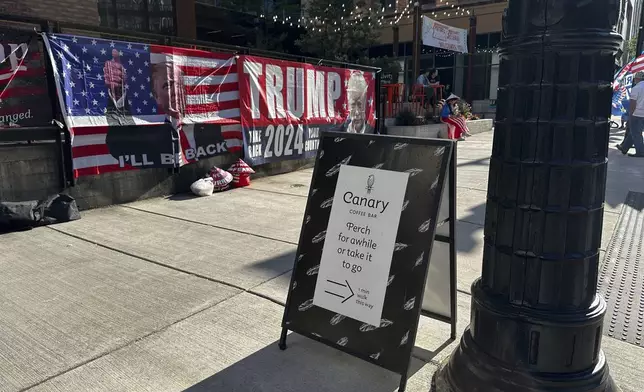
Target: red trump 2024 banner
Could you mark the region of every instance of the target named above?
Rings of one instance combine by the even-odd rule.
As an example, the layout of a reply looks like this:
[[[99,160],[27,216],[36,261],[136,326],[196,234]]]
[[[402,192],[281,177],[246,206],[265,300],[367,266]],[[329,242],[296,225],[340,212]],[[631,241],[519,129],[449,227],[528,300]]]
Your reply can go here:
[[[238,62],[238,70],[241,106],[240,110],[244,141],[245,157],[249,164],[258,165],[282,160],[308,158],[315,156],[321,131],[330,131],[360,133],[373,133],[376,119],[375,84],[375,74],[351,69],[316,66],[308,64],[243,55]]]

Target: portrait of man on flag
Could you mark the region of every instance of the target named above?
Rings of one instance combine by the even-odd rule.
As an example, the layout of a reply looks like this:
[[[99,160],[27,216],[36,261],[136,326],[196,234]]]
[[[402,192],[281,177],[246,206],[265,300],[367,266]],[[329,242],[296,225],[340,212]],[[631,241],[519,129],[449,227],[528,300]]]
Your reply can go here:
[[[186,103],[185,94],[184,75],[180,67],[169,61],[165,61],[157,63],[153,63],[151,72],[152,76],[152,94],[161,112],[174,119],[181,121],[185,113]]]
[[[208,157],[218,155],[226,148],[222,127],[222,122],[213,115],[221,102],[222,93],[201,94],[206,86],[212,86],[212,78],[220,69],[222,64],[231,63],[227,60],[222,62],[217,60],[211,61],[203,59],[194,61],[180,55],[166,54],[162,56],[153,56],[151,67],[151,90],[159,111],[166,115],[166,123],[172,127],[173,133],[180,142],[183,154],[179,157],[185,163],[189,163],[201,157]],[[226,81],[225,76],[223,79],[215,78],[216,82]],[[197,146],[196,151],[189,146]],[[204,146],[200,152],[199,146]]]
[[[46,46],[53,65],[59,99],[67,127],[73,137],[72,146],[75,174],[79,176],[150,167],[177,167],[202,159],[230,152],[241,147],[241,132],[235,59],[233,55],[147,44],[68,35],[44,34]]]
[[[120,52],[116,49],[111,49],[112,59],[105,61],[103,69],[103,77],[107,88],[109,99],[107,102],[107,111],[111,113],[114,112],[124,112],[129,113],[129,106],[126,98],[125,81],[127,77],[127,69],[121,64],[120,57]]]
[[[331,130],[333,131],[355,133],[373,133],[373,129],[367,121],[367,99],[369,86],[362,71],[350,71],[350,75],[347,81],[346,93],[348,105],[348,115],[342,126]]]
[[[347,132],[354,133],[371,133],[371,130],[368,130],[369,126],[366,120],[366,104],[368,85],[362,72],[358,71],[354,71],[349,78],[347,92],[347,98],[349,106],[349,115],[350,123],[347,128]]]

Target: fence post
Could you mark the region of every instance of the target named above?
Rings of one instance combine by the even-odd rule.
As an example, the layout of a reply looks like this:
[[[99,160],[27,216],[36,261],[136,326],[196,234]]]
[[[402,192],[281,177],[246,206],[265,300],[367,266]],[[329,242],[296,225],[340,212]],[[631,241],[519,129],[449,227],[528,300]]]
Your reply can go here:
[[[375,79],[375,100],[376,124],[374,133],[382,134],[382,131],[384,123],[382,116],[383,116],[382,106],[381,91],[381,87],[382,69],[376,70]]]
[[[64,124],[63,127],[56,132],[56,142],[60,156],[59,157],[60,182],[62,189],[75,185],[73,173],[73,162],[70,132]],[[48,95],[51,107],[51,111],[54,123],[65,124],[58,100],[56,81],[54,77],[54,69],[47,53],[43,51],[43,56],[42,60],[46,71],[46,76]],[[60,27],[58,23],[50,20],[45,20],[40,23],[40,28],[41,32],[50,34],[60,32]],[[42,41],[42,35],[37,38]]]

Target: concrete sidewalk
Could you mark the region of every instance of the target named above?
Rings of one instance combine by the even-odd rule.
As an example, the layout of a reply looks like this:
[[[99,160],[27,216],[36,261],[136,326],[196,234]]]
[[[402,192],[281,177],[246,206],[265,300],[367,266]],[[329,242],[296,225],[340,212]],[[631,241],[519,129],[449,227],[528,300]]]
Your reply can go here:
[[[294,334],[285,353],[277,349],[282,314],[312,170],[306,170],[254,181],[252,187],[201,198],[180,196],[85,212],[81,221],[0,236],[0,391],[196,391],[337,392],[358,391],[391,392],[397,390],[399,376]],[[492,133],[477,135],[458,145],[458,329],[461,333],[470,320],[470,284],[480,275],[485,204]],[[432,375],[440,361],[447,357],[458,343],[449,341],[449,325],[422,317],[407,391],[427,392]],[[644,161],[623,156],[611,147],[602,249],[606,248],[629,190],[644,192]],[[644,378],[644,349],[606,337],[603,342],[613,376],[626,392],[641,392]]]

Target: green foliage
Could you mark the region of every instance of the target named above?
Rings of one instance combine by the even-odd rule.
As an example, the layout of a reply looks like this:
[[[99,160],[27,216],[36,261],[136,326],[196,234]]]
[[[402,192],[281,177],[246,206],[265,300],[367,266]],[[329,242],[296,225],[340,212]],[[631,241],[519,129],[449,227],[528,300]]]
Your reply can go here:
[[[402,70],[399,60],[392,57],[384,56],[382,57],[366,59],[363,59],[359,61],[360,64],[369,65],[374,67],[381,68],[383,73],[389,73],[396,74],[401,72]]]
[[[366,57],[369,47],[375,44],[378,34],[376,27],[378,23],[374,12],[369,11],[365,0],[310,0],[304,13],[307,19],[314,23],[305,23],[306,31],[296,43],[302,51],[320,58],[340,61],[357,62]]]
[[[424,123],[426,124],[439,123],[440,121],[438,115],[434,113],[434,110],[426,110],[424,114]]]
[[[465,101],[464,100],[460,100],[457,104],[458,110],[458,114],[460,114],[468,120],[478,120],[480,116],[473,114],[471,105]]]
[[[285,32],[268,32],[267,34],[263,34],[258,40],[256,46],[260,49],[278,52],[285,52],[284,48],[283,43],[286,38],[288,34]]]
[[[637,52],[637,36],[636,36],[631,39],[625,42],[624,49],[627,54],[627,57],[628,61],[629,61],[633,59],[637,56],[636,50]]]
[[[459,100],[457,103],[458,113],[466,117],[472,113],[471,106],[467,102],[463,100]]]

